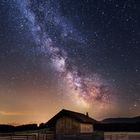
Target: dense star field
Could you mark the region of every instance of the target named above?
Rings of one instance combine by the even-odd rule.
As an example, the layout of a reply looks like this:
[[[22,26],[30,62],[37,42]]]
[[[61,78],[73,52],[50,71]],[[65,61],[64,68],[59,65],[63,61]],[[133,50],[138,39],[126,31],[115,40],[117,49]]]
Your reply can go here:
[[[140,40],[140,2],[136,0],[77,0],[1,0],[0,5],[0,123],[12,123],[16,124],[23,123],[36,123],[45,122],[57,112],[63,108],[79,111],[84,113],[88,111],[91,116],[99,120],[108,117],[136,116],[140,114]]]

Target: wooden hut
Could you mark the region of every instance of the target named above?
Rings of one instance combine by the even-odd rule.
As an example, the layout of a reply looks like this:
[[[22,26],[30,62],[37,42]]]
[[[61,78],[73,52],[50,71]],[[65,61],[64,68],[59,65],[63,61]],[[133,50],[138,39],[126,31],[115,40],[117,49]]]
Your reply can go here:
[[[88,133],[92,133],[94,130],[93,124],[97,123],[97,121],[93,119],[88,116],[88,112],[87,114],[84,114],[80,113],[67,110],[64,109],[62,110],[58,113],[46,123],[46,126],[57,134],[71,134]]]

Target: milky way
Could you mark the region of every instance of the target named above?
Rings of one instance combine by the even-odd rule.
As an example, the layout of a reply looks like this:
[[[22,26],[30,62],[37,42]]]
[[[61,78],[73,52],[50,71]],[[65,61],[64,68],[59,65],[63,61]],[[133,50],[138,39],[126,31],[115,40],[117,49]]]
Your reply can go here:
[[[49,1],[49,0],[45,2],[33,2],[25,0],[18,4],[21,12],[25,17],[28,21],[28,26],[39,49],[38,48],[39,53],[41,53],[50,57],[51,64],[54,69],[58,74],[60,79],[64,82],[64,87],[68,88],[67,89],[65,94],[71,98],[74,98],[76,104],[77,102],[81,104],[82,105],[87,106],[91,105],[96,102],[104,103],[108,103],[111,96],[111,86],[104,80],[98,76],[98,74],[86,74],[75,65],[72,63],[73,59],[68,54],[66,48],[65,50],[63,44],[67,45],[67,42],[72,41],[76,42],[77,44],[81,44],[86,45],[86,40],[83,35],[82,35],[73,27],[72,23],[63,16],[61,14],[58,1]]]
[[[106,0],[19,0],[1,0],[0,5],[0,100],[0,123],[26,123],[35,122],[39,123],[50,119],[55,113],[64,108],[84,113],[88,111],[91,116],[96,119],[102,119],[106,117],[115,117],[134,116],[139,115],[140,99],[140,38],[139,29],[140,22],[139,18],[140,8],[139,2],[127,0],[122,1]]]

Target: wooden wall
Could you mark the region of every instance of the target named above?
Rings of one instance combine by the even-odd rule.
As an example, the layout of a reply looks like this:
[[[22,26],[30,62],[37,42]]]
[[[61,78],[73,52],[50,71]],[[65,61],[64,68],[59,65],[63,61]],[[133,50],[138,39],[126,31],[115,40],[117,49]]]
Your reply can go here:
[[[80,126],[80,132],[83,133],[92,133],[93,131],[93,125],[91,124],[87,124],[81,123]]]
[[[65,134],[70,134],[79,133],[80,131],[80,123],[75,120],[71,118],[65,117],[63,117],[59,119],[56,124],[56,134],[62,134],[60,133]]]
[[[77,121],[74,119],[66,117],[63,117],[59,119],[56,124],[56,134],[72,134],[87,133],[92,133],[93,131],[93,125],[91,124],[87,124],[81,123]]]

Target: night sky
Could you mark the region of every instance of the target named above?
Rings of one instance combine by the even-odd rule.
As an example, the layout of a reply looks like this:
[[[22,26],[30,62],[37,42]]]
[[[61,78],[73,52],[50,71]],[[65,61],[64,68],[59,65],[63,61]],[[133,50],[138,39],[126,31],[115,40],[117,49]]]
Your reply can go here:
[[[27,123],[38,123],[45,122],[51,117],[63,108],[72,110],[84,113],[88,111],[90,116],[98,120],[104,119],[106,117],[127,117],[140,115],[140,28],[140,4],[139,0],[1,0],[0,5],[0,123],[20,124]]]

